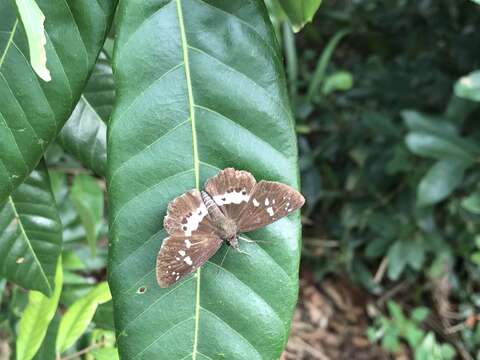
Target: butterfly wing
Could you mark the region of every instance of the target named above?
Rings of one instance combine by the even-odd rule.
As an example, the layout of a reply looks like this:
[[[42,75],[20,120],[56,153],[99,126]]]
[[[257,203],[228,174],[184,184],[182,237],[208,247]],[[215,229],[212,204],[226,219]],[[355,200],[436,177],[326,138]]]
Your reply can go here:
[[[187,192],[171,201],[168,206],[167,213],[164,219],[164,227],[169,235],[179,235],[190,236],[193,234],[211,234],[215,232],[215,229],[210,220],[210,217],[204,203],[198,190],[194,189]]]
[[[261,180],[255,187],[246,206],[242,212],[237,222],[238,232],[248,232],[267,225],[289,214],[303,205],[305,201],[304,197],[297,191],[291,187],[282,183],[266,181]]]
[[[194,189],[187,192],[171,201],[168,206],[167,213],[164,219],[164,228],[170,236],[163,240],[162,246],[158,254],[156,267],[157,281],[161,287],[167,287],[195,270],[208,260],[218,249],[222,243],[222,239],[215,234],[215,229],[210,220],[210,217],[198,190]]]
[[[231,168],[226,168],[218,174],[207,181],[205,185],[205,190],[212,198],[226,216],[238,222],[239,217],[250,198],[252,192],[256,185],[256,181],[252,174],[246,171],[242,171]]]
[[[173,284],[197,269],[207,261],[212,256],[216,253],[222,244],[222,239],[214,234],[201,234],[197,233],[190,236],[180,235],[173,235],[167,238],[163,241],[162,246],[158,254],[156,268],[157,281],[160,287],[164,288]]]

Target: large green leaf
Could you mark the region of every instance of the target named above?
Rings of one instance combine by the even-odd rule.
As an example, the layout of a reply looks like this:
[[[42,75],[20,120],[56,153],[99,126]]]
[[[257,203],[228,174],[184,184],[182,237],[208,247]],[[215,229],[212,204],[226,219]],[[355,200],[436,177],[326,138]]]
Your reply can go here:
[[[55,0],[37,0],[38,4],[46,18],[45,27],[47,61],[52,80],[47,83],[40,80],[30,66],[27,39],[22,27],[17,19],[13,0],[0,0],[0,202],[4,201],[8,196],[27,176],[36,165],[50,142],[55,138],[72,110],[78,99],[103,43],[114,9],[114,0],[101,0],[92,2]]]
[[[49,178],[43,161],[30,175],[27,179],[8,199],[0,209],[0,261],[0,275],[24,287],[40,291],[49,297],[52,292],[54,285],[54,278],[57,260],[61,251],[62,233],[61,224],[53,195],[51,191]]]
[[[55,280],[55,287],[52,297],[47,297],[40,292],[34,291],[29,292],[28,304],[24,311],[19,324],[18,336],[16,342],[16,360],[31,360],[35,355],[39,349],[44,339],[50,324],[55,314],[61,293],[63,280],[62,260],[59,258],[57,266]]]
[[[480,69],[460,78],[457,82],[454,87],[455,94],[459,97],[479,102],[480,100]]]
[[[105,176],[106,170],[106,127],[105,123],[108,122],[113,106],[115,95],[112,70],[106,57],[101,55],[87,84],[84,92],[74,111],[60,133],[58,139],[64,149],[73,155],[85,165],[99,175]]]
[[[114,312],[120,357],[126,359],[278,359],[288,336],[292,312],[296,301],[298,280],[300,220],[298,212],[250,235],[270,243],[241,244],[250,256],[231,252],[220,266],[225,246],[194,275],[167,289],[159,289],[155,277],[156,255],[166,234],[161,226],[169,201],[187,190],[201,186],[205,180],[227,166],[250,170],[258,179],[275,180],[297,186],[297,147],[285,84],[282,62],[263,2],[259,0],[182,0],[170,1],[150,0],[141,4],[126,1],[120,4],[114,65],[117,100],[108,135],[108,158],[111,249],[108,274],[114,301]]]

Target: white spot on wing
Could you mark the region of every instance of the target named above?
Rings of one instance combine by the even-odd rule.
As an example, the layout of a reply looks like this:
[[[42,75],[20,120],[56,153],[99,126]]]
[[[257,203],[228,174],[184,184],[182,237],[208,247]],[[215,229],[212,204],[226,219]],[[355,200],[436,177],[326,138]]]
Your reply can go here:
[[[268,206],[267,211],[271,217],[272,215],[273,217],[274,213],[273,207],[269,207]]]
[[[226,205],[231,204],[239,204],[243,202],[248,202],[250,198],[249,193],[243,194],[242,193],[244,190],[246,193],[246,189],[243,189],[238,192],[234,191],[230,193],[226,193],[219,195],[214,196],[213,199],[218,206]]]
[[[269,200],[267,197],[265,200],[265,206],[268,206],[269,204]]]
[[[184,258],[185,263],[189,264],[187,265],[192,265],[193,263],[190,257],[188,256]]]
[[[254,197],[253,201],[253,205],[256,207],[260,206],[259,205],[259,203]]]
[[[193,212],[191,216],[187,218],[187,223],[183,226],[186,227],[185,234],[187,236],[191,236],[193,231],[197,230],[204,217],[208,214],[208,212],[206,208],[204,203],[202,202],[199,208],[198,208]]]
[[[179,250],[178,252],[181,256],[185,256],[185,254],[186,254],[184,250]]]
[[[184,240],[187,250],[188,249],[192,246],[192,245],[191,241],[188,239]]]

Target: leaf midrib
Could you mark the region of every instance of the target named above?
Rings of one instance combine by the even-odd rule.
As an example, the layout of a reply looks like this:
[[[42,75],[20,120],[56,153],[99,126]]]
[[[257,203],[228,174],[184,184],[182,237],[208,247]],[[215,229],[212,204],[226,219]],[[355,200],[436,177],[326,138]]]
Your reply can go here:
[[[189,62],[188,44],[186,38],[185,26],[183,17],[182,4],[181,0],[176,0],[177,13],[179,24],[182,49],[184,62],[184,66],[188,92],[188,96],[189,110],[192,129],[192,145],[195,179],[195,186],[199,191],[200,182],[198,150],[195,117],[195,108]],[[198,339],[199,329],[200,305],[201,270],[200,266],[196,272],[196,288],[195,301],[194,318],[195,322],[194,327],[194,338],[192,356],[192,360],[196,360],[197,356]]]

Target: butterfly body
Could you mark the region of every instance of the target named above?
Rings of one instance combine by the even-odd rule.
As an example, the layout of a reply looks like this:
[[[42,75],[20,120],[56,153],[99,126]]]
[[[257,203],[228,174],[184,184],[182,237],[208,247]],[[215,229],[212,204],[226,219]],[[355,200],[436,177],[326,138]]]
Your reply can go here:
[[[217,235],[223,240],[228,241],[231,246],[238,249],[237,230],[237,226],[235,220],[232,219],[225,215],[209,194],[205,191],[201,191],[202,199],[206,207],[211,220],[212,224],[216,229]]]
[[[285,184],[263,180],[258,183],[250,172],[226,168],[217,175],[206,182],[204,190],[193,189],[172,200],[169,205],[164,220],[164,227],[169,235],[163,242],[157,258],[157,281],[161,287],[167,287],[173,284],[202,265],[218,251],[224,241],[228,242],[233,248],[239,250],[239,245],[237,237],[239,233],[249,232],[272,223],[304,205],[304,198],[299,192]]]

